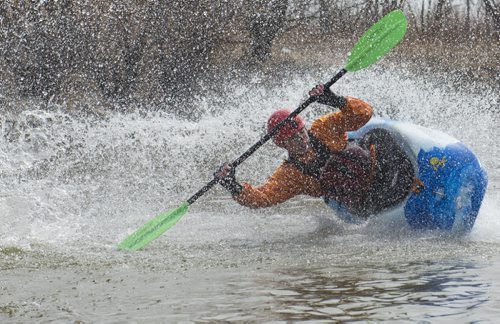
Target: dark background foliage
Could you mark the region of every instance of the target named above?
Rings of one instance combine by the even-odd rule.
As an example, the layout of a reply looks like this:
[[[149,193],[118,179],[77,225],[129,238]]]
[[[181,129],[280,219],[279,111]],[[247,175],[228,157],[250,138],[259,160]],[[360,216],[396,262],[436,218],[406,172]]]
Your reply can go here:
[[[80,98],[92,96],[114,109],[132,101],[156,104],[186,101],[206,85],[215,83],[220,76],[239,75],[246,71],[273,70],[283,69],[283,63],[298,65],[307,58],[307,54],[302,55],[302,59],[284,57],[278,47],[294,47],[299,50],[325,50],[317,44],[331,42],[330,48],[341,47],[343,39],[356,39],[368,26],[393,9],[402,7],[410,21],[409,44],[414,45],[412,55],[423,55],[426,59],[441,56],[435,42],[448,44],[447,48],[461,48],[465,58],[475,48],[484,48],[490,43],[498,49],[500,29],[500,6],[496,0],[422,0],[411,5],[403,0],[325,1],[280,0],[234,1],[192,0],[155,1],[135,0],[68,0],[24,1],[5,0],[0,5],[0,73],[3,96],[32,97],[69,106]],[[479,67],[488,70],[489,76],[498,74],[498,62],[492,57]]]

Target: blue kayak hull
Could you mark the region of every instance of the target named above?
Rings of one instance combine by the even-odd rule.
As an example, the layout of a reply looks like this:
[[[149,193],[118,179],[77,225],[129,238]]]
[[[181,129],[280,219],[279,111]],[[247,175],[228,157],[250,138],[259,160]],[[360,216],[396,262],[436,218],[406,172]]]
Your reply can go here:
[[[349,139],[358,139],[371,130],[378,128],[382,128],[389,131],[393,136],[412,162],[417,177],[424,186],[417,192],[411,192],[404,201],[379,214],[398,212],[412,229],[435,229],[452,232],[468,232],[472,229],[478,214],[487,186],[487,174],[477,158],[472,151],[456,139],[444,133],[408,123],[379,118],[373,118],[369,123],[359,130],[354,132],[349,132]],[[340,218],[349,223],[359,223],[364,221],[333,200],[327,200],[327,204],[331,207]]]

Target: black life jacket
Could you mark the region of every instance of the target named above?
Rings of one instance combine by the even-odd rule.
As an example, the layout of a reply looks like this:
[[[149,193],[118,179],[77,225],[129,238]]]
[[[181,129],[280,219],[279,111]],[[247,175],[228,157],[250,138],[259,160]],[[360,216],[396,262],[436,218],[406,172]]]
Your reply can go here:
[[[307,164],[294,159],[289,159],[285,162],[292,164],[304,174],[318,179],[326,192],[325,200],[334,199],[354,214],[365,217],[395,205],[404,200],[410,192],[415,178],[415,170],[409,158],[389,131],[377,128],[370,131],[361,138],[355,142],[349,142],[343,151],[331,151],[320,141],[311,134],[309,134],[311,144],[316,153],[315,160]]]
[[[371,157],[370,150],[354,143],[349,142],[345,148],[341,151],[331,151],[318,139],[309,133],[310,142],[316,154],[316,158],[311,162],[306,164],[290,157],[286,162],[292,164],[300,171],[304,174],[311,176],[319,180],[322,186],[327,192],[326,197],[330,199],[334,199],[348,207],[356,209],[366,200],[367,192],[369,191],[373,181],[374,162]]]

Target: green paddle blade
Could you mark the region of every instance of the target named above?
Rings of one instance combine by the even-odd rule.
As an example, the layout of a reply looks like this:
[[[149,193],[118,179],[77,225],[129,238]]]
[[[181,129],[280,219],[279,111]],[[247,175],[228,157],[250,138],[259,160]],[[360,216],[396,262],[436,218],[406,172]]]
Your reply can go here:
[[[159,236],[171,227],[187,212],[189,204],[187,202],[183,202],[179,207],[161,213],[154,218],[124,240],[117,246],[121,249],[130,250],[137,250],[143,247]]]
[[[364,68],[374,63],[398,44],[405,35],[407,27],[407,21],[404,13],[400,10],[394,10],[385,16],[366,31],[354,47],[348,58],[347,66],[344,68],[348,71],[353,72]]]

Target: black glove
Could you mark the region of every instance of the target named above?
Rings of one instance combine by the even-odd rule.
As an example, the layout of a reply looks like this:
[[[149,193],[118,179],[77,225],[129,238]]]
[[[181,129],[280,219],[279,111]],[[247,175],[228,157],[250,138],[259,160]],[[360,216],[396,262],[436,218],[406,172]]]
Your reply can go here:
[[[347,103],[345,98],[341,96],[339,96],[335,94],[328,88],[324,88],[322,93],[320,95],[316,95],[315,98],[316,98],[316,102],[334,107],[338,108],[342,110],[346,105]],[[316,88],[311,91],[312,92],[318,89],[319,87],[318,85]]]
[[[235,173],[236,169],[226,163],[222,165],[221,165],[218,170],[214,173],[214,177],[218,180],[219,184],[229,191],[230,192],[232,196],[237,196],[242,192],[243,188],[236,180],[235,177]],[[230,170],[228,174],[221,178],[221,174],[228,165],[230,168]]]

